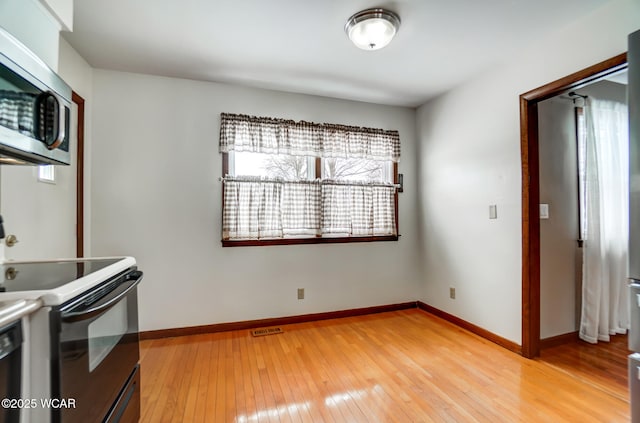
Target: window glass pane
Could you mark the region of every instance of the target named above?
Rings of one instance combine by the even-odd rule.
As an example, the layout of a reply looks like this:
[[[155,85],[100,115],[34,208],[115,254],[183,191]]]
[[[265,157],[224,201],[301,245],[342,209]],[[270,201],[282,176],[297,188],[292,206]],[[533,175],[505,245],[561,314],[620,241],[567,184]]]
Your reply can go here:
[[[308,158],[304,156],[278,155],[246,152],[235,152],[234,159],[235,176],[257,176],[271,178],[281,178],[289,180],[308,179]]]
[[[322,174],[322,178],[327,179],[350,181],[381,182],[393,183],[393,165],[391,161],[381,161],[361,159],[333,158],[323,158]]]

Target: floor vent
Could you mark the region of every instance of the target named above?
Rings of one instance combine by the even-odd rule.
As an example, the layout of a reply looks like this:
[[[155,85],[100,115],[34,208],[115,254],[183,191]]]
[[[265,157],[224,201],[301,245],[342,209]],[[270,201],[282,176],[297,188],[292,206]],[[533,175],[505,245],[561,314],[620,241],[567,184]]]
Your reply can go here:
[[[267,328],[255,329],[251,331],[251,332],[254,337],[261,336],[276,334],[283,333],[283,330],[279,327],[273,327],[271,328]]]

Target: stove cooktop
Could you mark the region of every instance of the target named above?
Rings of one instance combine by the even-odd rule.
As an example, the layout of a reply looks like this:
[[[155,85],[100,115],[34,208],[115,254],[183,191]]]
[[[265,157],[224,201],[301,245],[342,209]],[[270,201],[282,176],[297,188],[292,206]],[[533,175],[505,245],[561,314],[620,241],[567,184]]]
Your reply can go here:
[[[58,288],[68,283],[81,278],[89,274],[104,268],[117,262],[120,259],[97,259],[99,260],[47,262],[46,263],[38,262],[15,263],[7,262],[2,267],[3,273],[0,277],[0,292],[6,292],[40,290],[48,290]]]
[[[45,305],[59,305],[127,269],[136,265],[135,259],[128,257],[109,257],[107,258],[81,259],[68,259],[45,261],[5,261],[0,267],[0,300],[31,299],[41,298]]]

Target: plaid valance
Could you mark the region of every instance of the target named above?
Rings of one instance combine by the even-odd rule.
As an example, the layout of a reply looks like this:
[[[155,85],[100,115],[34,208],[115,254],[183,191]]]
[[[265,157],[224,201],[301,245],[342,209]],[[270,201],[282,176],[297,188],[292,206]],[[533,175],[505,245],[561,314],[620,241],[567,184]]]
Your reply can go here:
[[[322,123],[323,124],[265,117],[256,117],[245,115],[222,113],[220,129],[220,152],[237,151],[304,156],[325,157],[361,158],[373,160],[381,160],[400,161],[400,141],[398,131]]]

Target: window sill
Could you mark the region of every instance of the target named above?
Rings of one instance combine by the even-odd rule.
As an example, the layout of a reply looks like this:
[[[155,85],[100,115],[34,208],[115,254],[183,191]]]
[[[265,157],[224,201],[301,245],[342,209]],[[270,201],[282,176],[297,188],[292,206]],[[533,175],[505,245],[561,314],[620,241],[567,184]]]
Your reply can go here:
[[[398,241],[400,236],[401,235],[390,235],[386,236],[373,236],[351,237],[328,237],[306,238],[269,239],[227,240],[222,240],[222,247],[228,247],[264,246],[277,245],[290,245],[313,244],[349,243],[369,242],[388,241]]]

